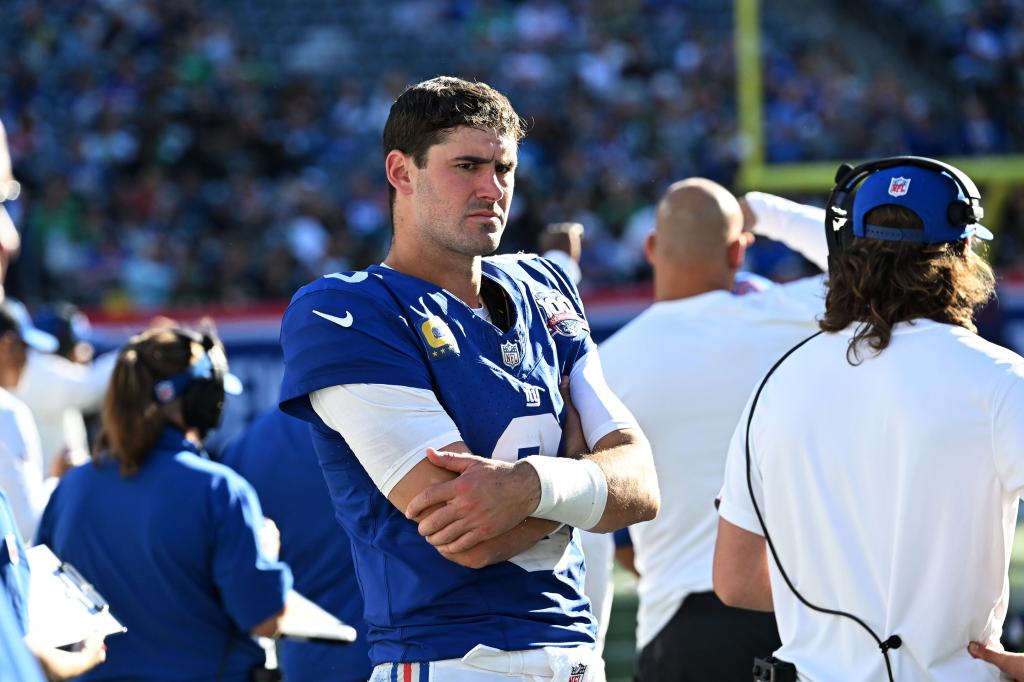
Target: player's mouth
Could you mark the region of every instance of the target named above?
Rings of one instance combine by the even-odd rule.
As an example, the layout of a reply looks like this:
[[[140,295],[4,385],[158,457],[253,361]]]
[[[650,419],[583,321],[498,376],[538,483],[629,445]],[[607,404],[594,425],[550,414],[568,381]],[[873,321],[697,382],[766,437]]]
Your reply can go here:
[[[486,222],[492,222],[499,227],[502,223],[501,215],[499,213],[492,211],[475,211],[468,214],[467,218],[471,220]]]
[[[494,211],[486,210],[479,210],[468,213],[468,217],[476,217],[485,219],[494,218],[500,220],[500,214]]]

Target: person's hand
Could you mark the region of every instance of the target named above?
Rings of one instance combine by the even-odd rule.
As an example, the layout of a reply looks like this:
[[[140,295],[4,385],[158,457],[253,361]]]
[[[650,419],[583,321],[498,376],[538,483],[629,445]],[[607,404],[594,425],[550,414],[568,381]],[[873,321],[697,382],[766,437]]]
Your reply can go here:
[[[542,254],[552,250],[558,250],[568,254],[573,261],[579,263],[582,253],[583,225],[577,222],[562,222],[548,224],[540,236],[538,251]]]
[[[180,326],[178,321],[163,315],[156,315],[149,319],[145,328],[147,330],[178,327]]]
[[[566,456],[574,457],[589,451],[584,434],[580,417],[571,400],[570,387],[570,381],[568,377],[562,377],[559,387],[566,409],[565,421],[563,427],[563,451]]]
[[[748,233],[752,233],[753,228],[757,222],[757,215],[750,206],[745,197],[738,198],[743,217],[743,225],[742,232]]]
[[[258,537],[261,549],[263,554],[275,561],[279,558],[281,543],[281,538],[279,529],[271,519],[264,517],[263,522],[258,532]]]
[[[59,478],[63,477],[66,473],[78,466],[89,461],[90,457],[89,452],[78,449],[71,449],[66,444],[52,462],[49,470],[48,475]]]
[[[55,458],[51,464],[49,475],[60,478],[74,467],[71,451],[66,445]]]
[[[105,661],[106,655],[106,647],[101,636],[94,636],[85,640],[78,651],[66,651],[61,649],[41,647],[34,644],[30,638],[26,638],[26,644],[39,661],[48,681],[55,682],[66,680],[83,674]]]
[[[457,478],[427,487],[412,499],[406,509],[407,518],[418,521],[419,533],[444,554],[454,554],[470,550],[478,544],[507,532],[523,521],[535,510],[540,499],[540,483],[536,471],[528,462],[512,464],[467,454],[439,451],[428,447],[427,456],[431,464],[460,474]]]
[[[1005,652],[998,643],[990,646],[976,642],[971,642],[968,646],[968,651],[972,657],[986,661],[996,666],[999,670],[1013,678],[1017,682],[1024,682],[1024,654]]]

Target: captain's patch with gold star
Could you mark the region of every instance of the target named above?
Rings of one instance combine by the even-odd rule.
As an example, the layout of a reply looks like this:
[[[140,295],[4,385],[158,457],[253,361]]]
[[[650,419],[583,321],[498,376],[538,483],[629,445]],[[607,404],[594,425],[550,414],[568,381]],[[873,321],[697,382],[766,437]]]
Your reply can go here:
[[[422,334],[428,345],[428,353],[431,358],[439,358],[459,355],[459,345],[448,324],[438,316],[431,316],[423,322],[420,328]]]

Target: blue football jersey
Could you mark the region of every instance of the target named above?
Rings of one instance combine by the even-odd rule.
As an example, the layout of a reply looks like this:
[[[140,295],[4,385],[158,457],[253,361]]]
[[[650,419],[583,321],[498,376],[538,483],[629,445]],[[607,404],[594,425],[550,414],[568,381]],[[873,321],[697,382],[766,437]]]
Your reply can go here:
[[[565,413],[558,382],[593,345],[577,290],[560,269],[539,257],[504,256],[483,259],[483,276],[504,290],[512,323],[506,332],[476,315],[463,301],[431,283],[379,265],[354,273],[328,275],[298,291],[283,318],[281,336],[285,362],[280,405],[288,412],[313,423],[314,442],[331,494],[336,516],[351,537],[355,567],[364,596],[372,663],[429,661],[461,657],[479,643],[506,650],[593,643],[596,627],[587,598],[582,595],[583,563],[576,534],[566,526],[509,561],[474,571],[443,558],[379,491],[343,439],[316,416],[307,394],[334,385],[366,383],[397,385],[433,391],[474,454],[511,462],[531,454],[559,455]]]

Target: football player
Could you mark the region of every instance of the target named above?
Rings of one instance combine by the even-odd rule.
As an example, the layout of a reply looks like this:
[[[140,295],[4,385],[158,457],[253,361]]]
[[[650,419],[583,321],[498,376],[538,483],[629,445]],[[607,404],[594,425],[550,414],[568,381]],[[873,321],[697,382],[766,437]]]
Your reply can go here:
[[[659,495],[648,443],[628,411],[607,389],[576,287],[560,268],[535,256],[488,256],[496,251],[509,214],[523,123],[504,95],[484,84],[441,76],[408,88],[393,105],[384,132],[385,167],[392,197],[393,241],[384,263],[356,272],[328,275],[298,291],[284,317],[281,336],[286,368],[281,391],[281,408],[312,423],[316,449],[332,495],[336,516],[351,536],[356,570],[364,595],[375,680],[602,680],[604,667],[593,651],[594,619],[582,589],[583,569],[575,527],[605,532],[655,516]]]

